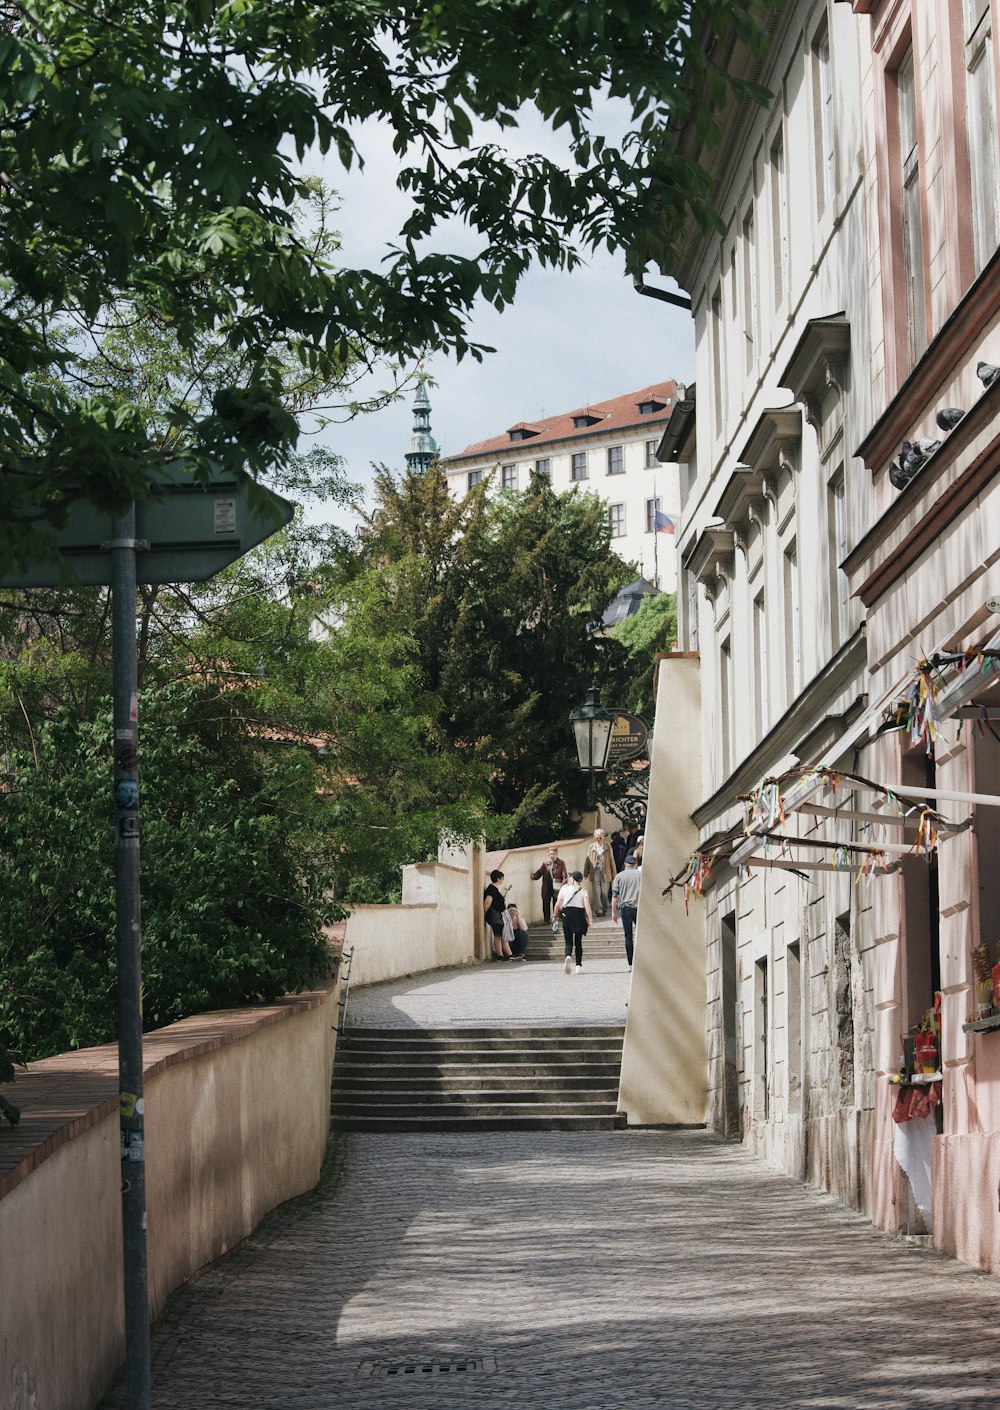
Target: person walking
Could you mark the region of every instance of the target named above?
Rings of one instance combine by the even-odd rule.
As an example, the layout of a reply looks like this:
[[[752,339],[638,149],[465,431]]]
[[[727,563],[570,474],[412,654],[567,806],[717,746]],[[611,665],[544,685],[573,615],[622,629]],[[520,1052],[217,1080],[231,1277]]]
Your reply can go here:
[[[562,918],[565,946],[564,972],[568,975],[574,971],[574,950],[575,954],[575,973],[582,973],[582,940],[593,920],[589,896],[585,890],[583,872],[573,871],[569,880],[560,890],[554,912],[554,919]]]
[[[594,833],[594,839],[588,847],[584,867],[584,874],[590,881],[593,914],[602,917],[607,913],[609,887],[616,874],[614,858],[603,829],[597,829]]]
[[[641,876],[634,852],[625,857],[623,870],[614,879],[611,890],[611,907],[612,921],[617,924],[620,920],[623,927],[626,954],[629,968],[633,965],[634,941],[634,929],[637,916]]]
[[[535,872],[530,873],[530,878],[536,880],[541,879],[541,895],[544,923],[550,923],[553,899],[568,879],[568,870],[565,861],[558,856],[558,847],[554,844],[548,848],[548,857]]]

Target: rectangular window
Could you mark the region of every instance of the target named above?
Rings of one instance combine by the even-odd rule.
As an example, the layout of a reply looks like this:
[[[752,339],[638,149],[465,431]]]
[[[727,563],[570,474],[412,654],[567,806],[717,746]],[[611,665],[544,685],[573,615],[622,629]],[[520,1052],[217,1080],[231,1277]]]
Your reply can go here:
[[[754,661],[756,676],[754,695],[754,708],[755,742],[762,738],[769,722],[767,638],[764,595],[762,591],[753,599],[753,613],[752,622]]]
[[[1000,242],[1000,213],[998,207],[998,149],[992,24],[989,0],[965,0],[965,53],[967,74],[966,91],[968,137],[973,213],[975,269],[979,273]]]
[[[720,673],[720,697],[722,760],[722,782],[729,776],[733,754],[731,734],[733,723],[733,683],[731,642],[728,638],[721,646],[719,661]]]
[[[721,924],[721,953],[720,957],[722,1020],[724,1042],[722,1083],[724,1095],[724,1109],[723,1130],[727,1136],[739,1135],[739,1074],[743,1067],[742,1040],[738,996],[739,992],[738,981],[739,968],[736,912],[723,916]]]
[[[535,460],[535,473],[547,479],[551,480],[551,464],[549,458]]]
[[[470,490],[482,481],[484,472],[480,470],[469,471],[467,477],[467,488]]]
[[[829,32],[825,20],[811,45],[814,157],[817,215],[822,216],[832,202],[835,188],[834,152],[835,148],[835,130],[833,120],[833,94]]]
[[[828,523],[830,570],[830,593],[833,639],[832,644],[835,650],[846,640],[848,633],[848,607],[846,578],[839,566],[847,555],[847,533],[844,467],[840,465],[828,483]]]
[[[645,503],[645,526],[646,532],[655,532],[655,518],[656,514],[661,508],[661,503],[659,497],[651,499],[647,499]]]
[[[754,972],[754,1056],[753,1067],[754,1115],[759,1120],[766,1121],[769,1116],[769,1023],[770,1019],[769,1008],[768,960],[765,956],[756,962]]]
[[[793,1113],[801,1113],[802,1105],[803,1070],[802,1018],[801,954],[800,945],[797,941],[786,948],[786,1046],[788,1110]]]
[[[587,452],[578,452],[571,455],[571,480],[575,482],[588,479],[587,456]]]
[[[711,339],[713,363],[715,426],[717,433],[721,431],[726,390],[723,374],[724,362],[724,327],[723,323],[721,290],[717,288],[711,302]]]
[[[753,371],[757,328],[757,309],[756,244],[754,215],[752,205],[743,219],[743,292],[744,308],[743,323],[745,339],[745,367],[747,372]]]
[[[658,442],[655,440],[645,441],[645,468],[654,468],[660,464],[657,453]]]
[[[621,503],[612,503],[608,508],[611,533],[611,538],[623,537],[625,533],[625,505]]]
[[[685,573],[685,579],[687,608],[686,649],[695,652],[699,651],[700,634],[698,588],[698,581],[692,573]]]
[[[505,464],[501,466],[502,478],[502,488],[506,490],[517,490],[517,466],[514,464]]]
[[[772,146],[770,156],[771,204],[773,263],[774,309],[780,308],[785,297],[789,265],[787,189],[785,175],[785,154],[783,134],[779,134]]]
[[[796,546],[793,541],[785,550],[783,557],[784,648],[784,658],[787,698],[790,703],[797,695],[801,678],[801,640]]]
[[[624,455],[622,446],[609,447],[607,451],[607,473],[611,475],[624,473],[625,468],[624,463]]]
[[[924,291],[924,251],[921,212],[921,184],[914,63],[913,52],[910,47],[896,71],[902,188],[901,213],[902,217],[903,265],[907,304],[910,366],[914,365],[926,347],[926,311]]]

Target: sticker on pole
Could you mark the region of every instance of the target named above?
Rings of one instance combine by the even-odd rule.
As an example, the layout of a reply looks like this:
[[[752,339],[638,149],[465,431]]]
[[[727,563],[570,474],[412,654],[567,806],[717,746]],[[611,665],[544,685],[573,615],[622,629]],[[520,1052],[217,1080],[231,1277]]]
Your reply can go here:
[[[237,520],[236,499],[231,497],[215,497],[213,506],[214,534],[235,535],[237,531]]]

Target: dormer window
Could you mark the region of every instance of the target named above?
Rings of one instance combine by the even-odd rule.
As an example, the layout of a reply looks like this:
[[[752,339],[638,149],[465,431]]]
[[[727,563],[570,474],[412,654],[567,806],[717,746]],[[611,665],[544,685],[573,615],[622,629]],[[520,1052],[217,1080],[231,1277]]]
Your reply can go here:
[[[638,410],[640,415],[650,415],[665,409],[669,404],[669,399],[667,402],[653,398],[641,401],[638,405]]]
[[[602,418],[587,412],[583,412],[574,415],[572,419],[574,429],[581,429],[586,428],[598,423]]]
[[[510,442],[520,442],[536,436],[538,432],[528,427],[523,426],[520,426],[509,429],[508,434]]]

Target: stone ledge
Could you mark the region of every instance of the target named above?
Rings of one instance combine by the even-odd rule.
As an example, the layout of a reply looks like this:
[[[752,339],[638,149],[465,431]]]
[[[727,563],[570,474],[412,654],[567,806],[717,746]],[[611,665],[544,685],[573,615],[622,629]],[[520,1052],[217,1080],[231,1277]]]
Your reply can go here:
[[[59,1147],[118,1109],[118,1046],[114,1043],[62,1054],[30,1064],[9,1089],[11,1099],[22,1111],[18,1127],[0,1126],[0,1200],[10,1192]],[[326,1001],[338,982],[335,975],[312,991],[287,996],[268,1006],[202,1013],[143,1035],[144,1081],[171,1066],[191,1060],[241,1040],[264,1027],[318,1007]]]

